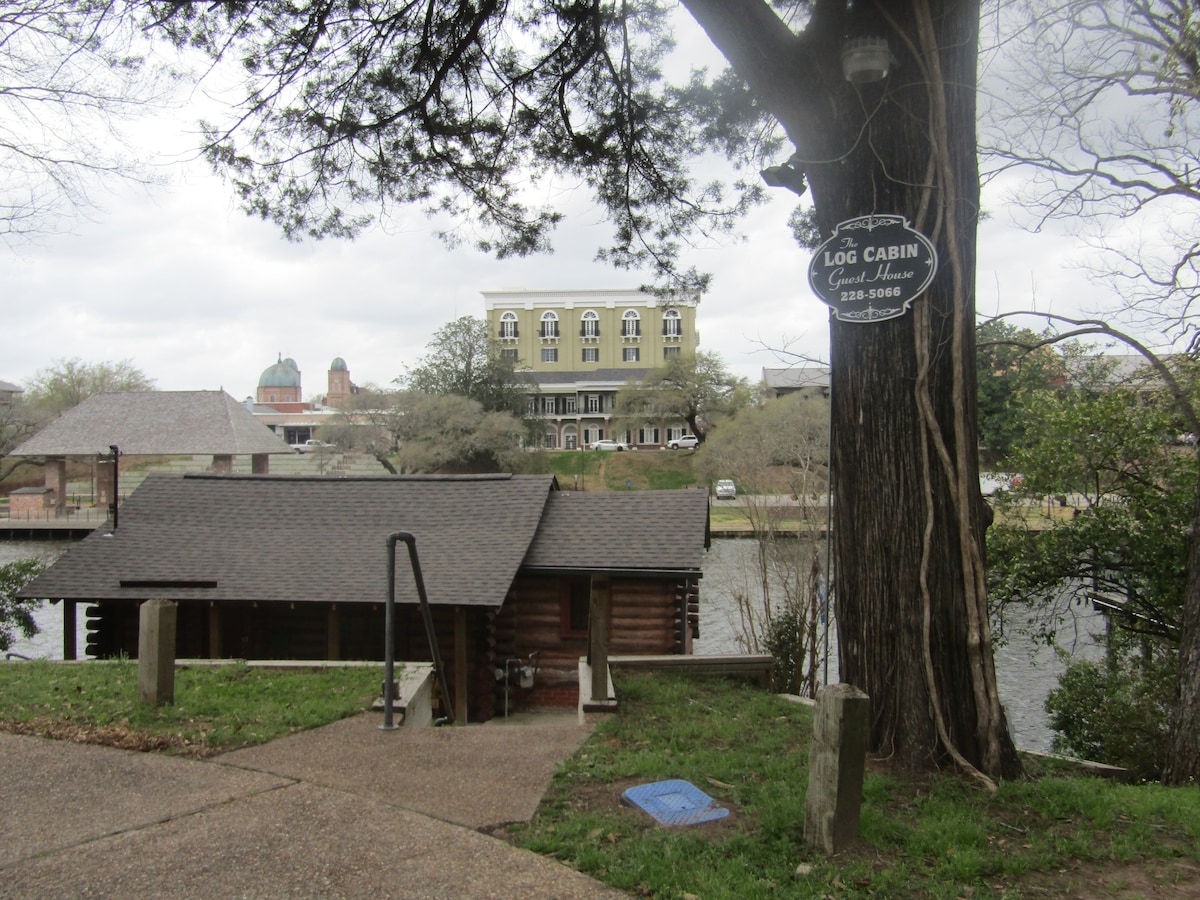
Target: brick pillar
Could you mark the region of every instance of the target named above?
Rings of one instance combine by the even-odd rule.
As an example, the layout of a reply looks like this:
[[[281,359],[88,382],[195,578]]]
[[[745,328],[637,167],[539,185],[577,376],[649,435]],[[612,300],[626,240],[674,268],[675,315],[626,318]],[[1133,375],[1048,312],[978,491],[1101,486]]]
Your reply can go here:
[[[54,492],[53,505],[56,510],[61,511],[65,508],[67,488],[66,467],[66,459],[61,457],[48,457],[45,461],[44,473],[45,477],[44,485]]]
[[[252,454],[251,462],[252,464],[252,474],[259,475],[269,474],[269,455],[264,453]]]
[[[232,474],[233,468],[233,458],[231,454],[214,454],[211,467],[213,472],[217,474]]]

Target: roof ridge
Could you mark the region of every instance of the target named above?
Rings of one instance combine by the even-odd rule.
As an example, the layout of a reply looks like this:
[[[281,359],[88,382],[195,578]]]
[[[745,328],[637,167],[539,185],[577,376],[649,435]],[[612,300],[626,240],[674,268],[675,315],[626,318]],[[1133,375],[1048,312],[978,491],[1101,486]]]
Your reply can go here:
[[[510,473],[440,474],[418,474],[388,475],[366,474],[333,476],[325,475],[300,475],[286,474],[206,473],[181,473],[184,479],[198,479],[241,481],[278,481],[292,483],[306,481],[326,482],[337,481],[341,482],[360,481],[411,481],[450,482],[507,481],[516,478],[540,478],[551,479],[553,475],[516,475]]]

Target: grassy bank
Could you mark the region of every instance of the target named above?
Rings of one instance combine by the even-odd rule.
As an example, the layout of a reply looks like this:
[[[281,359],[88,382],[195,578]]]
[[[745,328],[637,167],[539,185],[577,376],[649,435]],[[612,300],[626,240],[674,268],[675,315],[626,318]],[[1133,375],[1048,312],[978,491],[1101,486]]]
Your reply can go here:
[[[536,473],[550,473],[556,475],[562,488],[595,491],[679,489],[685,487],[708,486],[700,484],[693,470],[693,452],[687,451],[646,450],[621,452],[611,451],[540,451],[530,459],[530,471]]]
[[[950,774],[912,781],[873,765],[865,783],[860,845],[832,860],[804,849],[803,831],[811,712],[762,692],[714,681],[685,681],[657,675],[652,678],[623,677],[617,686],[622,706],[560,772],[532,824],[513,827],[510,837],[528,848],[559,859],[615,887],[655,898],[852,897],[1143,897],[1200,896],[1200,791],[1156,786],[1121,786],[1030,761],[1032,780],[1003,785],[995,797]],[[620,795],[629,786],[673,778],[689,780],[733,811],[727,819],[691,828],[662,828],[641,811],[621,805]]]
[[[93,662],[70,665],[45,661],[0,663],[0,730],[143,750],[153,750],[199,757],[272,740],[290,733],[322,725],[364,710],[379,693],[383,669],[379,667],[336,668],[296,671],[251,668],[238,664],[179,668],[176,673],[175,703],[155,708],[138,702],[136,661]]]

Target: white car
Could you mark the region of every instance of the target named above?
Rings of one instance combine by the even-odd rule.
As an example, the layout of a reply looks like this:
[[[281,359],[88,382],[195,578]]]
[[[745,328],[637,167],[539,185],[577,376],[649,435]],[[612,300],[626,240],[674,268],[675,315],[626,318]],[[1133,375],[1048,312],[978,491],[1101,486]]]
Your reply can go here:
[[[699,440],[697,436],[693,435],[682,435],[681,437],[668,441],[667,447],[672,450],[683,449],[693,449],[698,446]]]
[[[590,449],[604,451],[623,451],[627,449],[627,445],[618,441],[607,439],[604,439],[593,442]]]
[[[736,499],[736,489],[735,484],[732,480],[726,479],[716,481],[715,494],[717,499]]]

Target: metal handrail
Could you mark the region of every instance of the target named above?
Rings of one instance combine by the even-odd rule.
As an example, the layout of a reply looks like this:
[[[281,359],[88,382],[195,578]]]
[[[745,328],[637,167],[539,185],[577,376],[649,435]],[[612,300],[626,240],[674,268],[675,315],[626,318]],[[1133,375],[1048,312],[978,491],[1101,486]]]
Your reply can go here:
[[[442,696],[445,714],[436,724],[453,724],[454,712],[442,661],[417,553],[415,536],[408,532],[393,532],[387,537],[388,559],[387,567],[388,593],[385,609],[385,640],[384,723],[378,727],[382,730],[394,730],[393,711],[395,696],[394,676],[395,590],[395,549],[397,542],[403,541],[407,544],[428,641],[434,666]]]

